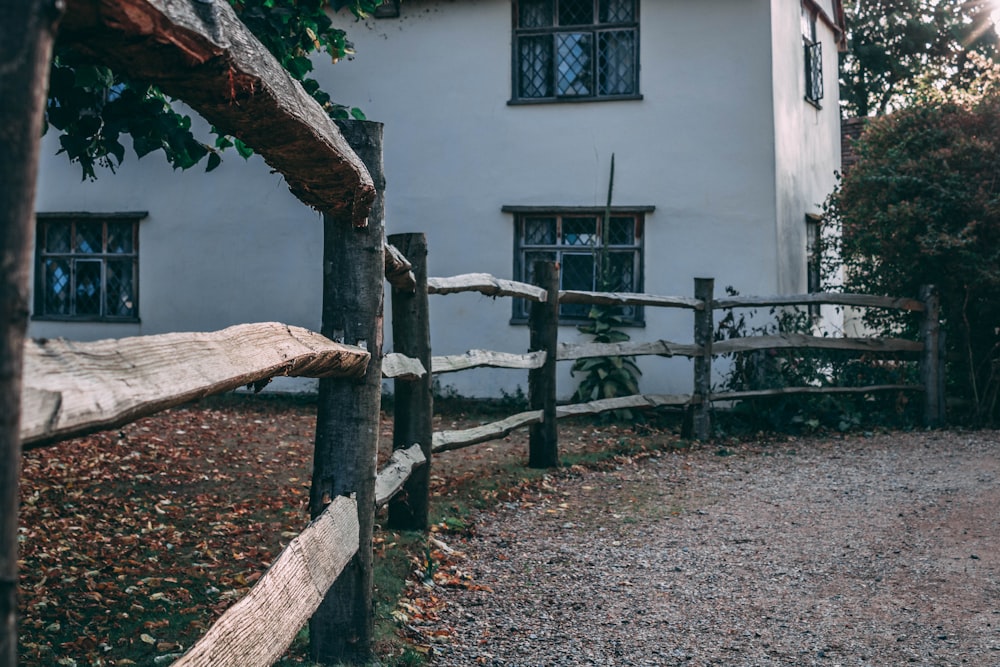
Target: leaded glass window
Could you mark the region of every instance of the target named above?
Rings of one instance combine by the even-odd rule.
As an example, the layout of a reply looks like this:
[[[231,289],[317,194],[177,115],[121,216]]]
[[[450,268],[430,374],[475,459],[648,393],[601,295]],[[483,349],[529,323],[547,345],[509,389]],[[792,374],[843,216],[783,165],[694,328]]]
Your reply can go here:
[[[146,214],[84,215],[61,215],[45,214],[38,217],[36,234],[35,318],[122,321],[138,321],[138,222]]]
[[[514,90],[513,99],[519,102],[591,99],[638,98],[638,71],[639,33],[637,0],[516,0],[514,15],[514,45],[513,54]]]
[[[557,261],[560,265],[560,286],[563,290],[642,292],[643,230],[644,216],[642,211],[615,208],[609,220],[609,226],[605,235],[603,214],[596,210],[563,210],[519,212],[515,217],[515,279],[534,284],[534,266],[537,261]],[[590,306],[578,304],[561,304],[559,316],[566,321],[581,321],[587,318]],[[642,307],[624,306],[619,313],[628,324],[642,324]],[[521,300],[515,300],[513,318],[515,322],[525,321],[528,315],[528,304]],[[603,255],[606,268],[605,281],[601,279],[601,259]]]
[[[816,14],[810,9],[803,5],[801,11],[802,34],[804,54],[805,84],[805,100],[818,107],[824,95],[822,57],[822,43],[818,40],[816,27],[817,19]]]

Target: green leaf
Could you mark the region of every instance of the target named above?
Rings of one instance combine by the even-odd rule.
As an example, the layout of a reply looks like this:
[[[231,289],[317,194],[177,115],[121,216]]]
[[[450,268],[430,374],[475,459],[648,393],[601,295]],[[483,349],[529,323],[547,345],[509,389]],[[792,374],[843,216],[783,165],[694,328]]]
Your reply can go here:
[[[221,164],[222,160],[220,155],[216,152],[210,152],[208,156],[207,164],[206,169],[206,173],[214,170]]]
[[[237,138],[234,138],[233,143],[239,155],[245,159],[249,159],[254,153],[253,149]]]

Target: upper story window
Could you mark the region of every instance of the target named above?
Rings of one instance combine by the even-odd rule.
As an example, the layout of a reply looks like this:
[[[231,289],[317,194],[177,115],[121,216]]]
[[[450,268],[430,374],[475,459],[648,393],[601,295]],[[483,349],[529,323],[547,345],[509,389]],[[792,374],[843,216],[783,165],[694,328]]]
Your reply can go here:
[[[565,290],[635,292],[642,292],[644,214],[653,207],[626,208],[613,206],[607,232],[603,228],[603,208],[558,208],[506,206],[503,211],[515,213],[514,278],[519,281],[534,283],[534,264],[539,261],[557,261],[560,266],[560,287]],[[561,304],[559,308],[561,322],[578,322],[586,320],[591,307],[585,304]],[[640,325],[644,322],[641,306],[622,306],[617,313],[627,324]],[[515,302],[512,321],[518,323],[528,321],[528,303],[518,298]],[[608,273],[606,287],[602,288],[600,278],[602,247]]]
[[[513,76],[513,103],[556,101],[638,99],[639,41],[638,0],[514,0]]]
[[[817,37],[817,16],[815,12],[803,5],[801,11],[802,34],[804,53],[805,77],[805,99],[818,108],[824,95],[823,82],[822,44]]]
[[[37,221],[34,308],[34,316],[39,319],[83,320],[94,321],[138,321],[138,223],[146,213],[104,214],[39,214]]]

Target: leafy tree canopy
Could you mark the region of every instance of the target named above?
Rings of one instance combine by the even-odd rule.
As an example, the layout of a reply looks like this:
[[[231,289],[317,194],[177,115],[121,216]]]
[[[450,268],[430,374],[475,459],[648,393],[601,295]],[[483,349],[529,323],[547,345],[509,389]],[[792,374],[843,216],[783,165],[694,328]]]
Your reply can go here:
[[[991,58],[997,55],[997,36],[991,20],[992,0],[845,0],[848,34],[848,49],[841,57],[841,99],[846,115],[857,116],[878,115],[902,106],[907,98],[923,86],[944,90],[965,87],[982,73],[984,60],[970,57],[977,53]]]
[[[972,86],[985,91],[980,94],[959,91],[928,93],[889,115],[872,119],[858,143],[859,160],[845,175],[827,203],[827,222],[835,227],[823,237],[838,246],[828,256],[844,263],[845,288],[850,291],[915,297],[921,284],[933,284],[939,289],[947,348],[948,397],[956,399],[951,416],[972,424],[995,424],[1000,418],[1000,88],[995,70]],[[873,312],[866,316],[867,323],[888,334],[913,324],[879,316]]]
[[[126,158],[121,136],[130,135],[135,153],[139,157],[161,149],[169,163],[176,168],[187,169],[207,158],[207,172],[221,163],[220,150],[233,146],[245,158],[253,152],[238,140],[215,132],[211,145],[193,135],[190,118],[177,113],[166,96],[155,86],[127,78],[69,48],[57,44],[50,72],[49,97],[46,112],[46,125],[60,131],[61,152],[80,164],[84,178],[95,178],[95,165],[115,169]],[[229,0],[244,23],[289,72],[333,118],[364,117],[360,110],[334,102],[309,75],[313,67],[309,55],[322,50],[335,61],[354,54],[343,29],[335,27],[327,11],[347,8],[359,19],[374,10],[383,0]]]

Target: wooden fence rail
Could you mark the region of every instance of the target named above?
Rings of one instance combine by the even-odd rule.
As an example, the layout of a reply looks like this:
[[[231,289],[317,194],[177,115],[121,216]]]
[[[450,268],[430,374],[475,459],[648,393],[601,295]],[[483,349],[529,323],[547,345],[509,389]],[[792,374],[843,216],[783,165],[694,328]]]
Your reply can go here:
[[[432,433],[431,454],[453,450],[504,437],[516,428],[530,427],[528,464],[543,467],[558,464],[556,420],[565,417],[600,413],[612,410],[673,406],[688,409],[693,436],[701,440],[711,436],[711,412],[713,401],[735,401],[795,394],[866,394],[889,391],[916,391],[925,393],[925,422],[937,426],[943,417],[942,364],[937,329],[938,306],[932,290],[923,291],[920,299],[833,293],[737,297],[715,300],[713,279],[696,279],[694,297],[558,290],[558,269],[553,262],[540,262],[533,268],[540,285],[532,286],[480,273],[425,280],[427,294],[452,294],[468,292],[528,299],[531,303],[529,321],[530,343],[527,355],[474,349],[464,354],[431,357],[430,368],[436,374],[481,367],[529,369],[529,402],[531,410],[473,428]],[[713,357],[776,349],[807,350],[840,350],[862,353],[893,353],[920,360],[925,380],[920,384],[879,384],[860,387],[808,386],[745,391],[713,392],[711,386]],[[714,340],[714,311],[721,309],[796,306],[822,304],[903,310],[922,314],[924,324],[920,342],[897,338],[864,338],[830,337],[791,333]],[[606,356],[636,356],[689,357],[694,361],[693,391],[689,394],[624,396],[570,405],[555,405],[555,362]],[[663,340],[639,342],[566,344],[558,342],[558,304],[638,305],[692,310],[694,316],[693,343],[681,343]],[[429,332],[425,347],[430,350]]]

